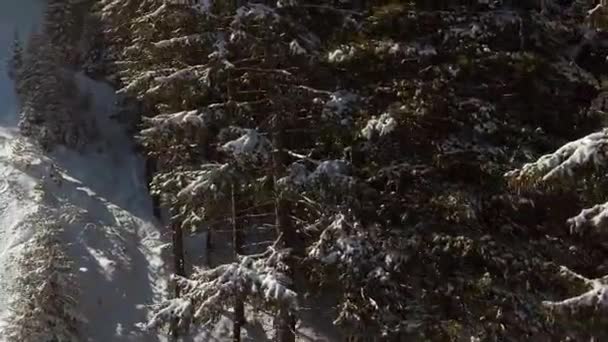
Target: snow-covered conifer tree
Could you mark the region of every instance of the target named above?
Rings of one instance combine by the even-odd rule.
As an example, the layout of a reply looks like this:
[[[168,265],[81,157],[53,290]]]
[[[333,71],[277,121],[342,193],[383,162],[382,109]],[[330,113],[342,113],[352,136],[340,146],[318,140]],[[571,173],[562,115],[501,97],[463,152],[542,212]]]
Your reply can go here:
[[[76,2],[71,0],[50,0],[46,8],[43,19],[43,24],[42,29],[50,44],[59,48],[55,51],[63,61],[71,60],[75,50],[72,44],[78,36],[78,32],[75,32],[75,22],[77,14],[74,10]]]
[[[282,185],[293,162],[315,163],[314,158],[306,157],[326,147],[334,148],[329,142],[335,137],[327,135],[328,143],[315,146],[312,139],[298,146],[292,142],[304,136],[291,133],[299,130],[322,136],[332,127],[349,124],[348,92],[321,90],[308,86],[309,61],[315,58],[321,41],[315,34],[299,22],[299,16],[309,10],[294,2],[282,3],[277,9],[257,2],[236,8],[211,2],[212,6],[201,8],[188,3],[150,3],[138,8],[115,1],[106,3],[101,14],[112,22],[126,16],[133,24],[131,44],[124,49],[115,63],[122,78],[121,94],[134,97],[158,115],[144,119],[144,128],[140,133],[140,140],[148,153],[159,165],[159,171],[153,182],[153,191],[167,199],[175,221],[184,229],[193,229],[206,223],[219,221],[218,228],[227,227],[230,215],[246,218],[238,220],[239,231],[260,222],[275,228],[276,249],[285,254],[283,275],[292,277],[297,271],[294,260],[305,257],[305,246],[298,231],[303,225],[292,220],[293,215],[307,210],[292,202],[305,201]],[[347,191],[348,176],[331,172],[332,167],[341,163],[323,163],[310,176],[311,184],[330,183],[330,187],[322,187],[328,198],[344,198],[344,192],[330,194],[335,189],[344,182],[341,191]],[[275,301],[277,341],[290,341],[294,339],[295,326],[294,307]],[[239,203],[234,214],[227,211],[232,191],[238,193]],[[322,7],[342,22],[344,13],[332,7]],[[207,31],[201,31],[187,25],[195,17]],[[163,56],[173,56],[183,62],[167,64]],[[250,303],[257,294],[240,290]],[[108,32],[113,37],[121,40],[124,33]],[[170,34],[177,27],[183,28],[178,37]],[[132,63],[136,59],[149,61],[145,63]],[[189,59],[197,51],[198,59]],[[262,27],[277,27],[268,31]]]
[[[17,78],[18,73],[20,73],[23,66],[23,55],[24,51],[23,50],[21,41],[19,37],[18,32],[15,32],[12,47],[12,54],[10,58],[7,63],[7,70],[9,78],[13,80]]]
[[[495,338],[532,339],[545,333],[550,323],[529,324],[540,311],[531,293],[544,295],[553,282],[542,272],[555,261],[546,256],[564,246],[535,248],[545,241],[522,233],[521,220],[507,215],[511,198],[499,180],[507,167],[511,168],[542,139],[562,138],[580,124],[576,115],[596,95],[597,81],[582,67],[568,59],[572,44],[582,36],[574,11],[561,19],[552,2],[390,1],[164,1],[102,0],[97,4],[103,25],[108,77],[118,85],[120,95],[138,104],[136,113],[143,117],[138,139],[157,171],[151,187],[171,211],[171,229],[186,236],[192,231],[206,230],[214,233],[214,247],[235,258],[214,261],[175,279],[181,296],[159,304],[148,327],[176,324],[180,327],[217,321],[224,311],[230,317],[241,298],[247,313],[262,305],[276,320],[274,339],[290,341],[302,328],[291,320],[296,315],[304,324],[308,312],[247,287],[271,271],[286,292],[308,301],[320,292],[336,301],[331,314],[335,326],[351,336],[373,336],[388,340],[446,340]],[[221,241],[219,235],[239,231],[242,243]],[[602,283],[576,276],[593,290]],[[232,339],[237,341],[241,322],[235,322]],[[271,262],[274,251],[280,251],[282,263]],[[545,130],[549,133],[530,134],[529,126]],[[256,241],[253,231],[267,234]],[[585,211],[585,218],[603,208]]]
[[[15,76],[15,86],[20,106],[21,116],[19,124],[20,129],[24,135],[33,137],[45,147],[49,149],[58,144],[62,144],[72,147],[79,147],[83,145],[93,136],[94,124],[83,119],[79,112],[87,108],[81,108],[81,101],[79,91],[73,74],[67,71],[63,54],[68,47],[53,44],[45,31],[33,33],[30,37],[26,50],[22,57],[20,72]]]
[[[58,237],[61,233],[61,227],[48,222],[41,222],[40,230],[34,235],[28,249],[19,259],[18,264],[21,272],[17,277],[15,285],[11,290],[12,298],[9,307],[10,311],[6,328],[3,334],[7,341],[40,342],[74,342],[81,341],[78,331],[78,325],[83,321],[76,309],[79,293],[71,266],[71,261],[65,253],[61,242]]]

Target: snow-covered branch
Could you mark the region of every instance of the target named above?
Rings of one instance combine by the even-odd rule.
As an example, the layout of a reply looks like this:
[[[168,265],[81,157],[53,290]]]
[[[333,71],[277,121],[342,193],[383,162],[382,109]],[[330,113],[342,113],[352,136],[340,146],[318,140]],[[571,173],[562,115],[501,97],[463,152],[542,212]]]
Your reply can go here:
[[[272,150],[272,145],[270,140],[256,130],[252,129],[243,129],[243,134],[238,138],[222,145],[221,149],[226,152],[232,154],[235,159],[239,161],[247,161],[251,160],[260,161],[267,160],[270,158]]]
[[[196,269],[191,278],[174,277],[176,284],[181,290],[181,297],[169,300],[155,307],[155,313],[149,321],[141,326],[147,329],[158,328],[168,324],[172,321],[177,320],[179,327],[184,330],[188,328],[193,321],[206,325],[217,321],[223,312],[231,308],[234,298],[237,294],[245,297],[250,301],[270,305],[283,305],[293,310],[297,309],[297,294],[289,288],[292,280],[285,274],[286,266],[285,261],[290,251],[277,249],[270,247],[269,252],[257,258],[251,257],[244,257],[238,262],[222,265],[212,269]]]
[[[369,140],[376,136],[383,136],[388,134],[394,130],[397,126],[397,121],[388,113],[384,113],[378,117],[373,117],[368,121],[366,125],[361,131],[362,136]]]
[[[315,189],[328,187],[332,189],[340,189],[346,192],[355,184],[355,179],[349,175],[351,167],[348,162],[341,160],[336,160],[314,161],[304,157],[304,160],[309,161],[316,165],[315,169],[311,173],[302,162],[298,161],[289,166],[287,175],[277,181],[280,186],[291,188]]]
[[[342,214],[336,214],[322,230],[317,241],[312,244],[308,251],[308,261],[318,264],[322,268],[335,268],[339,277],[339,282],[343,289],[343,300],[339,308],[339,314],[334,324],[358,325],[362,324],[360,312],[364,312],[374,319],[376,324],[382,326],[387,323],[387,314],[392,311],[391,304],[400,301],[398,280],[393,276],[408,259],[408,255],[403,251],[403,246],[397,247],[391,243],[389,239],[380,238],[382,231],[378,224],[366,227],[350,215]]]
[[[206,39],[208,35],[200,34],[193,34],[191,35],[181,36],[168,39],[161,40],[153,43],[154,47],[161,49],[173,49],[177,47],[190,47],[194,45],[202,42]]]
[[[566,267],[562,266],[561,271],[562,276],[568,279],[582,282],[589,290],[583,294],[560,301],[544,301],[543,305],[553,310],[568,313],[575,313],[583,309],[602,310],[608,309],[608,276],[592,279],[587,278],[572,271]]]
[[[568,219],[568,223],[571,229],[571,233],[583,233],[588,227],[596,231],[601,232],[605,231],[608,226],[608,203],[603,204],[598,204],[590,208],[584,209],[576,216]]]
[[[177,128],[191,127],[200,128],[205,127],[205,122],[203,118],[204,113],[202,113],[198,110],[193,110],[189,111],[184,111],[173,113],[157,115],[157,116],[150,118],[146,117],[142,118],[145,124],[151,127],[141,130],[140,135],[144,137],[155,135],[159,133],[171,131]]]
[[[603,129],[602,131],[596,132],[586,136],[578,140],[570,142],[563,146],[553,153],[545,155],[540,158],[535,162],[526,164],[520,169],[508,172],[506,176],[515,187],[522,188],[526,188],[537,185],[550,183],[573,178],[577,171],[586,168],[593,168],[597,169],[605,166],[608,159],[608,129]]]

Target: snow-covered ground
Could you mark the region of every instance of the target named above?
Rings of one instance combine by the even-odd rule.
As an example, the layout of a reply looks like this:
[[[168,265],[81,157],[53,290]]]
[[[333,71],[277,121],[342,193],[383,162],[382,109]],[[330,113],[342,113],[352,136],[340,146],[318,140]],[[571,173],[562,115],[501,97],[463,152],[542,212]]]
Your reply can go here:
[[[31,246],[31,238],[42,222],[50,219],[61,223],[65,229],[64,240],[66,250],[74,263],[81,295],[78,299],[78,311],[87,322],[81,326],[83,341],[163,341],[161,335],[141,333],[135,324],[146,320],[146,305],[159,300],[167,293],[165,252],[167,245],[163,235],[165,231],[153,215],[152,204],[144,182],[144,161],[135,154],[133,145],[121,125],[109,118],[114,112],[114,91],[107,85],[95,82],[81,75],[75,75],[83,92],[89,90],[93,97],[91,109],[83,114],[89,122],[95,122],[99,129],[96,144],[81,151],[58,149],[51,153],[44,153],[28,140],[20,136],[16,126],[17,117],[13,92],[6,77],[0,78],[0,98],[8,99],[0,107],[0,229],[0,317],[8,316],[7,304],[14,290],[13,281],[18,273],[17,261],[22,252]],[[12,34],[10,23],[17,25],[18,19],[7,21],[13,7],[17,12],[22,4],[15,1],[10,7],[2,0],[0,19],[3,28]],[[28,0],[31,11],[28,21],[34,24],[40,9],[34,4],[42,4],[37,0]],[[11,39],[0,39],[3,51],[7,51]]]
[[[65,247],[74,263],[82,296],[79,300],[79,311],[88,322],[82,328],[83,337],[91,341],[156,341],[155,336],[143,336],[135,329],[135,324],[146,320],[146,311],[142,304],[150,304],[160,299],[166,292],[163,250],[165,246],[162,236],[163,229],[152,214],[152,205],[144,183],[143,162],[133,151],[133,147],[120,127],[106,116],[112,113],[111,103],[112,89],[81,77],[83,86],[95,89],[97,96],[93,110],[87,114],[100,125],[99,143],[82,152],[60,149],[46,155],[18,133],[14,127],[0,127],[0,279],[1,289],[10,289],[16,272],[15,260],[28,244],[35,230],[47,219],[59,221],[65,229]],[[10,292],[0,291],[0,308],[5,309]]]
[[[137,332],[135,324],[146,320],[146,310],[140,308],[159,300],[167,293],[165,283],[168,278],[164,268],[168,264],[163,258],[167,245],[162,236],[164,229],[153,215],[152,204],[145,182],[143,159],[136,155],[132,144],[123,128],[108,116],[114,113],[113,105],[114,90],[106,85],[79,77],[81,87],[89,90],[95,96],[91,113],[99,126],[99,143],[83,153],[66,150],[60,150],[50,156],[60,170],[63,177],[59,185],[54,185],[61,210],[75,210],[78,217],[73,224],[68,225],[67,238],[71,244],[70,253],[79,268],[79,284],[83,294],[81,302],[82,313],[90,323],[84,328],[84,335],[95,341],[154,341],[153,336],[132,335]]]
[[[12,42],[17,33],[22,39],[34,28],[41,15],[45,0],[28,0],[19,4],[15,1],[0,1],[0,199],[0,317],[5,316],[8,296],[7,289],[9,287],[12,276],[13,262],[13,255],[26,233],[18,227],[20,222],[37,210],[37,204],[27,198],[32,194],[36,181],[31,177],[13,167],[10,157],[12,148],[17,131],[15,127],[17,119],[15,94],[13,86],[7,75],[6,62],[10,55]]]

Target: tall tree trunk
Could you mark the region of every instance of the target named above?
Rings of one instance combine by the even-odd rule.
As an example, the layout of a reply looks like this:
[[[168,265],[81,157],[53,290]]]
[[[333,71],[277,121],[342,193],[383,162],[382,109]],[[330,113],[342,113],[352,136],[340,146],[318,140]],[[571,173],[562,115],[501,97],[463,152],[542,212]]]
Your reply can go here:
[[[156,160],[151,157],[147,157],[145,160],[145,172],[146,182],[148,193],[152,192],[151,191],[151,183],[156,172],[157,168]],[[161,218],[161,206],[159,196],[150,194],[151,195],[152,203],[153,214],[160,222]]]
[[[233,248],[235,261],[238,262],[239,255],[242,254],[242,235],[237,222],[237,211],[236,204],[237,200],[234,183],[231,188],[231,213],[232,217],[231,219],[233,234]],[[234,311],[233,330],[233,342],[241,342],[241,331],[242,327],[245,323],[244,312],[244,298],[242,293],[238,289],[235,295]]]
[[[171,222],[172,238],[173,249],[174,259],[174,272],[176,276],[186,277],[183,243],[183,232],[181,226],[179,222]],[[171,330],[173,339],[176,341],[179,334],[177,326],[177,318],[172,323]],[[175,298],[179,298],[181,294],[179,286],[175,286],[174,290],[174,294]]]
[[[211,130],[207,127],[202,129],[198,127],[192,127],[192,136],[196,137],[195,140],[200,147],[200,152],[199,159],[206,163],[210,161],[212,157],[210,142],[210,138]],[[211,227],[207,226],[206,236],[205,241],[205,246],[203,246],[205,265],[209,268],[211,268],[211,246],[212,232]]]
[[[185,266],[184,254],[183,243],[183,232],[180,224],[176,222],[171,223],[172,228],[173,242],[174,262],[174,266],[175,274],[179,276],[186,277]],[[179,288],[176,288],[176,297],[180,297]]]
[[[211,227],[208,226],[207,228],[205,241],[205,245],[203,246],[204,250],[204,256],[205,262],[204,260],[205,265],[208,269],[212,267],[211,255],[212,243],[212,231]]]
[[[275,190],[275,207],[276,227],[278,235],[282,237],[281,247],[286,248],[291,248],[295,239],[295,232],[291,224],[289,204],[278,191]],[[273,174],[276,188],[276,181],[285,173],[286,157],[286,153],[284,145],[285,137],[284,139],[285,124],[283,114],[279,112],[274,118],[273,137],[273,145],[274,149],[273,156]],[[295,342],[295,317],[288,307],[282,305],[275,320],[276,338],[276,342]],[[289,277],[293,279],[294,273],[294,266],[289,263],[287,272]]]

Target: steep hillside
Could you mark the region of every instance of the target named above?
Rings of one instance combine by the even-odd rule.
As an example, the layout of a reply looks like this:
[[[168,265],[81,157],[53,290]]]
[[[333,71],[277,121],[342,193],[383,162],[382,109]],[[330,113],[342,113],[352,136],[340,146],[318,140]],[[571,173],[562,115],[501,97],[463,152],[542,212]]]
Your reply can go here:
[[[145,184],[144,161],[137,155],[126,128],[110,118],[116,111],[113,89],[106,84],[95,82],[82,74],[66,68],[62,72],[62,79],[72,82],[72,97],[81,99],[88,94],[86,106],[79,107],[78,118],[95,129],[94,141],[76,151],[66,146],[55,146],[51,151],[43,149],[38,140],[23,136],[17,126],[21,115],[12,105],[24,103],[24,97],[34,98],[50,106],[52,93],[43,90],[27,94],[10,89],[16,85],[2,77],[2,95],[11,96],[0,121],[0,224],[0,283],[1,323],[0,341],[166,341],[162,335],[145,333],[135,325],[147,317],[148,306],[166,297],[166,242],[162,234],[162,227],[153,215],[153,206]],[[24,60],[26,68],[35,63],[53,64],[52,60],[36,60],[41,57],[31,55],[32,47],[26,45]],[[4,25],[12,22],[16,26],[6,28],[8,32],[20,31],[22,40],[27,38],[20,19],[4,22],[4,11],[0,17]],[[42,73],[26,76],[34,80],[54,76]],[[11,73],[19,83],[25,74]],[[40,10],[36,9],[26,14],[35,17]],[[9,39],[3,46],[9,47],[13,42]],[[48,9],[42,17],[42,23],[48,16]],[[55,70],[66,66],[57,65]]]
[[[91,112],[80,113],[97,122],[102,132],[97,144],[84,151],[76,152],[63,148],[47,153],[16,133],[14,128],[8,130],[3,139],[3,190],[0,200],[3,209],[0,217],[3,222],[2,243],[4,289],[9,289],[7,319],[9,324],[2,335],[9,340],[39,341],[54,334],[67,324],[73,332],[73,341],[110,341],[156,340],[152,335],[142,335],[136,324],[147,318],[145,307],[163,298],[166,292],[164,266],[162,229],[152,214],[152,205],[145,186],[142,160],[134,155],[123,132],[103,116],[113,112],[104,94],[113,94],[112,90],[87,80],[85,87],[93,87],[99,98],[93,104]],[[52,296],[62,296],[64,290],[73,302],[64,313],[54,312],[43,292],[39,292],[44,283],[56,276],[71,279],[69,287],[61,281],[52,290]],[[43,318],[46,313],[59,322],[46,327]],[[48,250],[32,252],[41,248],[59,248],[62,257]],[[46,277],[38,272],[46,267],[55,267]],[[53,234],[53,238],[48,241],[44,234]],[[39,305],[41,312],[30,311]],[[67,309],[58,305],[62,312]]]

